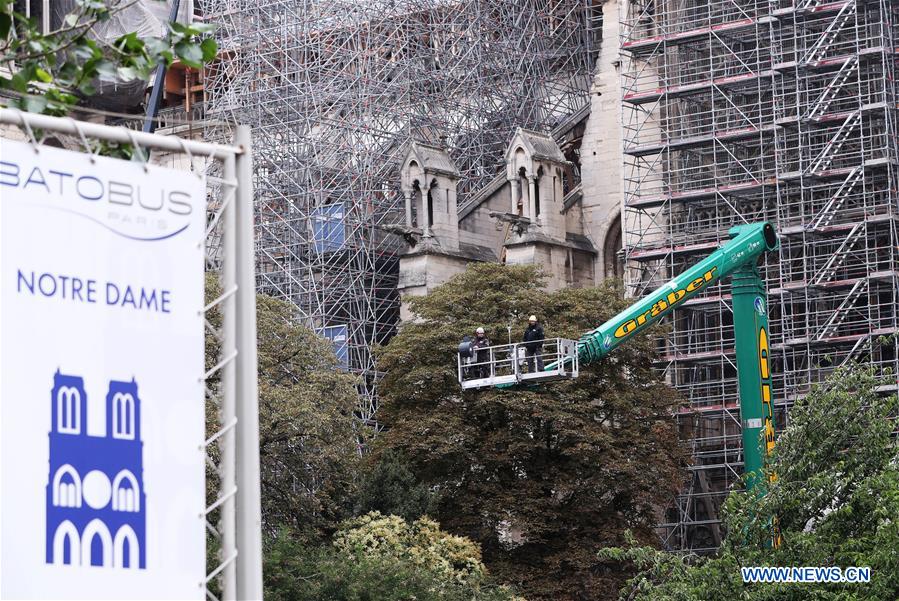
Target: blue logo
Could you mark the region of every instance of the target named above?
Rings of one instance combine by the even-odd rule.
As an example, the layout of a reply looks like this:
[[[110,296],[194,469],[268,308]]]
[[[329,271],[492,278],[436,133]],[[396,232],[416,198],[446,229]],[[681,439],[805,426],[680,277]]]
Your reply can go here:
[[[142,443],[140,435],[140,402],[136,381],[110,381],[105,403],[106,411],[105,436],[94,436],[87,434],[87,395],[82,377],[61,374],[57,369],[51,394],[52,427],[49,433],[49,475],[46,490],[46,564],[130,569],[146,569],[146,497],[143,486]]]
[[[754,301],[754,307],[756,311],[759,315],[765,315],[765,307],[764,302],[761,297],[756,297]]]
[[[604,349],[608,350],[611,346],[612,340],[611,336],[606,335],[603,341],[603,345]]]

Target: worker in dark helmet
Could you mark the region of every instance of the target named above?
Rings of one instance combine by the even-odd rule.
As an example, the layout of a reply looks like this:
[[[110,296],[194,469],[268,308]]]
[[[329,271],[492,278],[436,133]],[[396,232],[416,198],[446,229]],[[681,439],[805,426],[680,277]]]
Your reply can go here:
[[[529,317],[529,324],[524,334],[523,339],[525,346],[525,353],[529,373],[534,373],[536,364],[536,371],[543,371],[544,367],[543,352],[544,331],[534,314]]]
[[[478,327],[475,334],[475,338],[473,342],[472,347],[475,353],[475,359],[477,364],[474,370],[477,377],[482,378],[489,377],[490,373],[489,356],[489,351],[485,350],[491,345],[490,340],[486,337],[484,327]]]

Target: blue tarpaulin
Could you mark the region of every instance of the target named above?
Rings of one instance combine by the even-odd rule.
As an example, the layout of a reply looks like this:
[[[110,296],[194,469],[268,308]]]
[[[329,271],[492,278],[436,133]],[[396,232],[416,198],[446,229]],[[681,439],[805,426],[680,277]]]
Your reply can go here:
[[[337,326],[327,326],[322,329],[320,334],[331,341],[336,355],[340,364],[343,368],[347,368],[348,364],[348,346],[347,325],[341,325]]]
[[[339,203],[314,208],[312,215],[313,244],[316,251],[320,253],[339,250],[345,245],[345,215],[343,203]]]

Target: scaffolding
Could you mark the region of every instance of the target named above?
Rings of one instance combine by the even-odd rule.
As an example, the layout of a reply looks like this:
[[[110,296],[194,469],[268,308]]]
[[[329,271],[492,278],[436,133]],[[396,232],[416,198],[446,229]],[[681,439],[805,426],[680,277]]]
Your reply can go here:
[[[723,241],[731,225],[766,220],[773,223],[781,236],[781,250],[761,266],[769,291],[778,428],[785,426],[791,404],[838,366],[852,359],[871,365],[883,378],[882,393],[896,394],[899,359],[899,215],[897,121],[897,44],[899,37],[899,4],[890,1],[756,0],[634,0],[623,5],[621,27],[624,215],[624,241],[629,293],[639,296],[668,280]],[[743,464],[729,283],[714,286],[673,314],[670,331],[660,341],[660,369],[689,402],[678,417],[681,431],[693,452],[692,481],[667,516],[661,531],[670,549],[708,553],[720,544],[722,534],[718,511],[730,487],[738,483]]]
[[[597,38],[601,33],[601,4],[587,0],[515,1],[437,0],[321,1],[311,0],[199,0],[205,20],[218,24],[219,60],[206,71],[206,118],[248,123],[253,126],[257,229],[257,270],[259,291],[293,302],[310,325],[332,338],[346,367],[361,376],[361,418],[371,421],[375,415],[377,374],[371,348],[394,335],[399,315],[398,260],[402,241],[386,230],[404,220],[403,198],[398,189],[398,166],[405,144],[413,138],[447,148],[461,174],[457,200],[463,204],[502,170],[504,148],[517,126],[548,132],[587,105]]]

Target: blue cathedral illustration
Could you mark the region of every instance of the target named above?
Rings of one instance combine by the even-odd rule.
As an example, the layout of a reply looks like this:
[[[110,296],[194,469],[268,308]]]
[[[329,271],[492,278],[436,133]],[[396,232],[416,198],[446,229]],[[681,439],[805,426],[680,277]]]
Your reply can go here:
[[[117,568],[146,569],[146,501],[143,484],[142,443],[140,432],[140,401],[136,381],[110,381],[105,403],[106,411],[105,436],[92,436],[87,433],[87,395],[82,377],[61,374],[57,369],[51,394],[52,426],[49,435],[49,476],[46,491],[46,562],[52,564]]]

